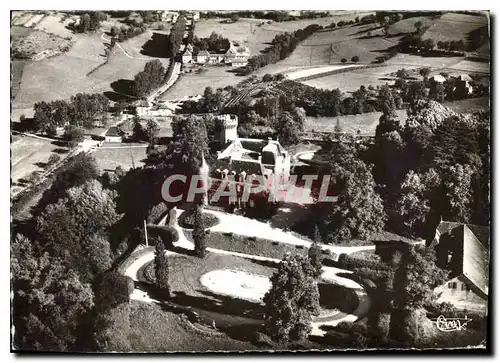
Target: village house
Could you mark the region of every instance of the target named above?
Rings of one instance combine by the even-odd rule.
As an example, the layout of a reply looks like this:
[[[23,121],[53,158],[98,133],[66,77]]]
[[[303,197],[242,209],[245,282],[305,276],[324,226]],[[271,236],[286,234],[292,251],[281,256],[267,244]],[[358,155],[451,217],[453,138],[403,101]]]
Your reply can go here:
[[[149,111],[152,105],[151,103],[146,100],[137,100],[133,105],[133,106],[135,109],[135,113],[139,116],[144,116],[149,114]]]
[[[182,57],[182,63],[185,64],[192,63],[193,59],[192,52],[187,49],[183,54]]]
[[[489,275],[489,228],[487,227],[451,222],[441,221],[436,230],[435,236],[429,243],[435,246],[438,266],[451,272],[448,281],[434,290],[438,297],[438,302],[449,302],[459,309],[487,314]]]
[[[439,83],[441,84],[445,82],[446,80],[447,79],[443,76],[439,74],[438,75],[434,75],[429,79],[431,83]]]
[[[196,56],[196,62],[199,64],[204,64],[208,63],[210,55],[210,54],[208,51],[204,50],[201,51],[200,50]]]
[[[202,50],[195,54],[192,45],[188,44],[183,54],[182,59],[183,64],[197,63],[198,64],[221,64],[225,63],[234,67],[238,67],[246,65],[250,56],[250,51],[248,47],[237,47],[233,44],[231,44],[229,49],[224,53],[210,53],[206,50]]]
[[[473,90],[473,86],[472,86],[471,82],[473,82],[472,78],[468,75],[466,74],[462,74],[455,78],[455,84],[456,90],[457,90],[462,94],[467,95],[472,94]]]
[[[116,126],[113,126],[109,128],[105,134],[105,142],[121,143],[124,135],[125,134],[120,128]]]

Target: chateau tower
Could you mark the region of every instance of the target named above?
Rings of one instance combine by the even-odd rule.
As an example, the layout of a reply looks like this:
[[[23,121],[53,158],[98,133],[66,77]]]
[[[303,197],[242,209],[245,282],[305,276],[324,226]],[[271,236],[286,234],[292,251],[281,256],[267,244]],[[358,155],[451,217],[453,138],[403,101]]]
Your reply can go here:
[[[222,145],[226,145],[228,142],[232,142],[238,137],[237,133],[238,121],[238,117],[235,115],[226,114],[218,116],[218,120],[221,122],[221,126],[220,141]]]

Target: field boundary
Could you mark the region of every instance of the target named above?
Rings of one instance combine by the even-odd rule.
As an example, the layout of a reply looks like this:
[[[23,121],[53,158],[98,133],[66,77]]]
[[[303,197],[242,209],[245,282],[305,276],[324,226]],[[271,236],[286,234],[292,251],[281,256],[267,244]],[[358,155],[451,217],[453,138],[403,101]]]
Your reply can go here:
[[[383,64],[370,64],[362,66],[354,67],[343,68],[330,71],[322,73],[319,73],[308,76],[297,78],[292,81],[299,82],[303,82],[314,79],[319,78],[321,78],[336,74],[352,71],[357,70],[361,70],[371,68],[384,67],[387,65]]]

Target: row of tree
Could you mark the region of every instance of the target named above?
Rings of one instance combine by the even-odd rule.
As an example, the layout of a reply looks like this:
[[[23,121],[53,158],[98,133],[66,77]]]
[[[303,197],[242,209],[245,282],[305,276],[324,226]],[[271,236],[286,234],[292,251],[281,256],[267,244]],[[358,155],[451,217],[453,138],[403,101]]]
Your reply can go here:
[[[144,26],[143,25],[139,26],[120,26],[122,27],[113,26],[110,31],[110,35],[117,38],[119,42],[122,42],[128,39],[139,35],[144,33],[148,29]]]
[[[263,54],[256,55],[250,58],[247,65],[246,65],[243,73],[247,75],[260,68],[270,64],[275,63],[289,56],[295,49],[298,43],[304,40],[318,30],[323,28],[317,24],[313,24],[306,27],[306,28],[297,30],[293,33],[287,33],[276,35],[272,41],[272,45],[264,50]]]
[[[329,16],[329,12],[313,11],[301,11],[301,14],[298,16],[292,15],[287,11],[260,11],[243,11],[225,12],[209,11],[200,13],[200,18],[204,18],[208,19],[213,18],[227,18],[231,19],[246,18],[267,19],[272,20],[278,22],[291,21],[301,19],[313,19],[318,18],[325,17]]]
[[[183,42],[184,34],[186,30],[187,21],[184,15],[179,15],[176,22],[175,22],[170,30],[170,33],[167,39],[166,50],[167,48],[167,57],[175,57],[178,53]]]
[[[92,94],[80,93],[71,97],[70,101],[61,100],[49,102],[42,101],[34,104],[34,122],[32,128],[33,131],[41,131],[49,135],[55,135],[57,127],[63,127],[69,124],[76,127],[91,128],[98,124],[102,124],[106,122],[106,115],[109,105],[109,99],[102,94]]]
[[[146,63],[143,71],[141,71],[134,76],[133,86],[133,90],[136,97],[140,98],[144,98],[148,96],[151,92],[155,90],[161,85],[164,80],[166,74],[166,70],[160,60],[156,59]]]

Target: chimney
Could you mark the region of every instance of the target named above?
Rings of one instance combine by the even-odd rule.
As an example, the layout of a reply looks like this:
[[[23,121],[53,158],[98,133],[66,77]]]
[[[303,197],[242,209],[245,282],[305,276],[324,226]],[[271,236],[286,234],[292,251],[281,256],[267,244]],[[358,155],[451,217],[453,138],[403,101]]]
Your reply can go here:
[[[267,142],[268,145],[271,144],[272,138],[270,137],[268,137],[268,144]]]

